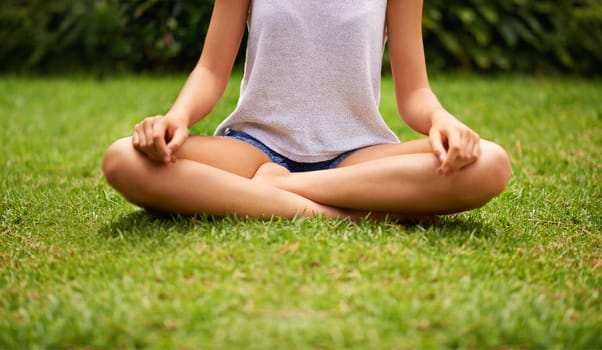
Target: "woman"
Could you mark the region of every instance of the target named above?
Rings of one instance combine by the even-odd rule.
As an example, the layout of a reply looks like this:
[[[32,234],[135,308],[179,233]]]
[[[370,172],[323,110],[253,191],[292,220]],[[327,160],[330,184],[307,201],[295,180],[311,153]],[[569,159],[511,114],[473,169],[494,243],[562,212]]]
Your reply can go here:
[[[356,0],[338,1],[306,0],[216,0],[202,55],[167,115],[146,118],[135,127],[132,137],[119,140],[110,146],[104,158],[103,170],[108,182],[134,204],[150,209],[188,215],[202,214],[262,218],[324,215],[330,217],[364,217],[397,219],[453,213],[480,207],[505,189],[511,172],[508,156],[500,146],[480,139],[476,133],[445,110],[429,87],[421,33],[422,0]],[[188,136],[188,128],[202,119],[211,111],[225,90],[246,25],[249,30],[244,78],[238,107],[218,128],[215,136]],[[381,63],[385,38],[388,43],[399,113],[411,128],[429,137],[401,143],[384,123],[378,111]]]

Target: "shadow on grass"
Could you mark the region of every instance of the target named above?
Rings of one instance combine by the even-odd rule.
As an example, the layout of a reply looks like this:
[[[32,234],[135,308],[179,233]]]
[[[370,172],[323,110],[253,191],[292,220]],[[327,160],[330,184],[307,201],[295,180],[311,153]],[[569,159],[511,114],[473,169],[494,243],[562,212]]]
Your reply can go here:
[[[406,232],[411,235],[421,234],[426,239],[434,243],[441,241],[453,241],[460,245],[470,241],[494,242],[499,239],[501,234],[495,225],[482,218],[476,218],[471,215],[461,214],[444,217],[439,225],[423,226],[419,225],[406,227]]]
[[[229,231],[235,237],[237,228],[242,228],[246,231],[263,230],[270,225],[276,233],[289,229],[295,231],[299,229],[303,230],[321,232],[326,231],[330,232],[335,236],[345,231],[355,231],[356,238],[364,237],[363,232],[373,232],[375,227],[385,228],[383,234],[393,236],[401,234],[414,235],[420,235],[429,240],[434,241],[451,238],[460,241],[475,239],[488,240],[494,240],[499,236],[499,232],[481,218],[463,214],[443,217],[440,223],[431,225],[416,223],[406,223],[402,224],[386,223],[378,224],[367,222],[354,224],[347,220],[334,220],[325,218],[288,220],[284,219],[275,219],[266,221],[238,219],[229,217],[225,218],[205,217],[187,217],[144,210],[137,210],[121,216],[115,221],[104,224],[98,232],[102,237],[135,240],[142,238],[161,239],[172,235],[187,234],[192,232],[207,231]]]
[[[450,235],[464,235],[469,234],[471,235],[485,238],[489,236],[494,236],[498,234],[490,224],[486,224],[483,220],[479,220],[474,218],[456,215],[452,215],[445,219],[445,220],[439,229],[443,234],[447,233]]]
[[[115,221],[104,224],[98,231],[100,235],[105,237],[138,238],[146,237],[151,238],[161,236],[166,236],[175,233],[184,234],[191,231],[194,228],[204,224],[210,224],[216,221],[214,218],[190,218],[177,215],[167,214],[145,210],[137,210],[120,217]]]

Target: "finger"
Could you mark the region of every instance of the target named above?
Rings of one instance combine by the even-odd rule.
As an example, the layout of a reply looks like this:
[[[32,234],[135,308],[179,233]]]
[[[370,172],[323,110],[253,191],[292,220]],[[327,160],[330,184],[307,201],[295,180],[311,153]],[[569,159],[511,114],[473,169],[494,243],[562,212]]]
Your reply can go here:
[[[481,144],[480,139],[475,145],[475,147],[473,151],[473,155],[475,156],[475,160],[476,160],[481,156],[482,152]]]
[[[137,125],[135,129],[138,137],[138,147],[141,151],[142,150],[146,147],[146,141],[145,124],[147,123],[146,119],[137,124]]]
[[[457,132],[454,132],[449,135],[448,151],[446,161],[442,165],[442,169],[445,174],[450,173],[459,168],[459,163],[461,163],[460,158],[462,150],[462,140]]]
[[[442,164],[445,162],[446,158],[446,151],[440,134],[438,130],[434,130],[433,132],[429,133],[429,137],[432,149],[435,154],[441,163]]]
[[[153,131],[154,119],[148,118],[144,121],[143,126],[144,142],[142,145],[143,148],[148,148],[152,147],[153,143]]]
[[[477,160],[478,156],[479,148],[480,144],[478,135],[469,129],[463,133],[463,140],[464,144],[459,160],[458,167],[457,169],[463,168],[473,163]]]
[[[153,143],[154,147],[153,147],[164,162],[169,162],[170,158],[170,154],[165,141],[166,127],[164,120],[157,120],[153,126]]]
[[[150,159],[156,161],[161,161],[162,159],[153,142],[153,136],[152,132],[156,117],[148,117],[141,122],[137,128],[138,134],[140,138],[139,148],[138,149],[146,155]]]
[[[175,161],[175,154],[177,151],[183,144],[188,136],[188,129],[184,127],[181,127],[176,129],[173,136],[169,142],[167,146],[172,161]]]
[[[132,137],[132,144],[136,150],[137,148],[138,150],[140,143],[140,136],[139,136],[137,128],[138,128],[138,124],[137,124],[134,129]]]
[[[472,152],[474,148],[474,135],[471,130],[467,129],[462,131],[460,135],[459,144],[460,148],[459,149],[458,158],[457,162],[458,162],[456,169],[460,169],[465,165],[472,162]]]
[[[141,149],[141,152],[143,152],[145,156],[151,160],[161,162],[163,162],[163,157],[157,149],[154,144],[151,143],[150,145],[146,147]]]
[[[468,128],[467,130],[462,131],[459,143],[460,147],[458,155],[456,161],[456,163],[451,170],[453,171],[461,169],[473,163],[477,160],[478,156],[479,148],[479,144],[480,144],[478,135]]]
[[[471,164],[477,161],[480,156],[481,152],[481,144],[479,139],[476,139],[478,140],[474,143],[471,154]]]

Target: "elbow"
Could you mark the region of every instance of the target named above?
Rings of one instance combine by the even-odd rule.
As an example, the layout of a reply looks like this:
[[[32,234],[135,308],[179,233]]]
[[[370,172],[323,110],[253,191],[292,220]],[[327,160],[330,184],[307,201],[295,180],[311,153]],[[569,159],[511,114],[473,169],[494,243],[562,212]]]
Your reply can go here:
[[[426,135],[428,134],[432,124],[432,116],[441,111],[445,111],[433,93],[431,89],[426,87],[416,89],[411,92],[397,94],[397,98],[398,112],[400,116],[408,126],[420,133]]]

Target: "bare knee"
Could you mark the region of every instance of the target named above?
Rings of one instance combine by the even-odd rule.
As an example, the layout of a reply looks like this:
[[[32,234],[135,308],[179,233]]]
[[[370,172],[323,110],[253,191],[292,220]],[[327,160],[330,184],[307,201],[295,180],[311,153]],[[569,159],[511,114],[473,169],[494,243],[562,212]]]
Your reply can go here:
[[[122,194],[127,200],[135,204],[143,207],[147,207],[148,191],[152,186],[149,185],[145,171],[148,165],[143,157],[133,148],[130,137],[116,140],[107,150],[103,158],[102,169],[107,182],[116,190]]]
[[[127,177],[129,172],[128,167],[128,163],[131,164],[132,157],[132,153],[136,152],[133,148],[130,138],[124,138],[116,141],[108,148],[103,158],[102,169],[105,177],[112,186],[119,190],[120,184],[123,183],[124,178]]]
[[[484,151],[489,171],[489,176],[488,183],[490,191],[492,195],[497,195],[503,192],[507,186],[511,176],[512,170],[508,154],[501,146],[491,142],[485,142],[484,147]]]
[[[487,141],[482,141],[481,146],[482,152],[477,162],[466,168],[467,173],[464,173],[463,184],[462,186],[457,187],[456,200],[460,203],[463,210],[478,208],[489,202],[490,200],[504,191],[508,183],[511,176],[511,167],[508,155],[502,147],[494,143]]]
[[[502,193],[506,188],[510,179],[512,171],[508,154],[502,147],[492,142],[486,141],[482,141],[482,154],[477,165],[480,169],[479,179],[479,183],[475,184],[480,190],[480,195],[484,204],[494,197]]]

